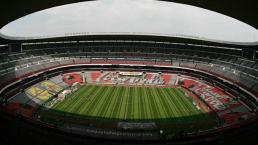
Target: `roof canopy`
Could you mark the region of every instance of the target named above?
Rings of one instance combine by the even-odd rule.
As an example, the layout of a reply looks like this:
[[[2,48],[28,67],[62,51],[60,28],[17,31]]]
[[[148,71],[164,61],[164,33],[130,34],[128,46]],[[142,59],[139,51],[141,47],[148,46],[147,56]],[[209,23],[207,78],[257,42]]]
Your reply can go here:
[[[218,12],[229,16],[242,21],[258,29],[258,18],[257,20],[258,1],[254,0],[246,1],[240,1],[218,0],[171,0],[169,1],[174,1],[180,3],[188,4]],[[9,0],[2,3],[1,3],[0,7],[1,19],[0,24],[0,28],[7,24],[8,23],[17,19],[23,16],[45,9],[66,4],[85,1],[90,1],[88,0],[44,0],[40,1],[30,0]]]
[[[57,7],[34,13],[19,19],[2,28],[0,32],[5,35],[11,36],[15,37],[5,37],[9,39],[33,39],[53,37],[71,36],[80,34],[81,35],[108,34],[134,34],[155,35],[192,38],[204,40],[230,42],[258,42],[258,30],[242,22],[230,17],[211,11],[197,7],[169,2],[165,2],[150,0],[100,0],[102,1],[97,1],[78,3]]]

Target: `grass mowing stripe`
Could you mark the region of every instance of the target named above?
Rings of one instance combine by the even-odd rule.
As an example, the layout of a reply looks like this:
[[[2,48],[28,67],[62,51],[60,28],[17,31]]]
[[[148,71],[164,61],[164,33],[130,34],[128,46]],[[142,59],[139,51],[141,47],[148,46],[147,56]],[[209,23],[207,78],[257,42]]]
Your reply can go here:
[[[96,110],[96,107],[101,99],[101,94],[102,96],[103,92],[105,89],[104,87],[100,87],[96,86],[97,88],[97,90],[91,94],[93,98],[91,100],[88,106],[83,108],[85,109],[84,110],[85,114],[95,116],[95,113],[94,115],[95,111],[93,110]]]
[[[98,93],[99,88],[96,86],[91,86],[94,88],[92,90],[88,89],[89,90],[85,90],[85,96],[87,93],[88,98],[87,96],[87,101],[85,102],[84,103],[80,108],[78,113],[80,114],[84,114],[85,110],[88,109],[89,104],[91,104],[91,100],[94,100],[94,94]],[[77,96],[75,97],[83,97],[82,94]],[[89,88],[91,85],[88,85]]]
[[[103,100],[100,105],[101,106],[99,110],[98,111],[97,115],[100,116],[104,116],[110,104],[111,98],[110,100],[110,96],[112,96],[114,92],[114,87],[110,86],[109,85],[105,91],[107,92],[102,96],[103,98]]]
[[[132,93],[132,97],[134,106],[133,106],[132,110],[134,117],[133,115],[133,119],[139,119],[140,118],[139,113],[139,100],[138,102],[139,97],[136,93],[136,87],[133,87]]]
[[[100,116],[97,114],[100,114],[100,110],[102,107],[102,105],[104,101],[106,94],[108,94],[109,90],[109,88],[105,86],[103,86],[104,89],[99,91],[99,93],[94,97],[96,101],[92,104],[90,105],[92,105],[91,108],[95,108],[91,111],[91,114],[95,116]]]
[[[77,101],[73,103],[71,107],[67,109],[67,111],[72,113],[77,112],[79,111],[80,113],[81,107],[87,100],[86,98],[90,97],[88,95],[92,93],[94,90],[91,86],[91,88],[87,87],[90,89],[87,89],[83,92],[79,94],[81,95],[73,96],[79,98],[76,100]]]
[[[155,93],[155,94],[160,96],[159,98],[158,96],[159,102],[159,107],[160,105],[163,109],[164,114],[164,118],[169,118],[170,116],[170,112],[169,114],[170,110],[170,109],[166,101],[165,100],[166,96],[165,95],[161,90],[164,90],[162,89],[157,89]]]
[[[146,94],[149,94],[147,95],[148,97],[149,105],[151,105],[152,113],[151,119],[152,118],[153,118],[159,114],[157,109],[156,106],[155,101],[154,103],[155,99],[154,101],[155,95],[154,97],[151,91],[151,88],[149,87],[147,88],[146,89]]]
[[[191,108],[190,110],[189,106],[187,106],[186,102],[183,101],[185,100],[182,100],[183,97],[187,97],[183,94],[181,94],[177,91],[179,90],[178,89],[174,90],[177,97],[177,100],[179,100],[180,104],[183,104],[181,102],[184,102],[184,104],[183,106],[181,105],[180,106],[184,112],[185,114],[192,115]],[[192,117],[190,117],[186,119],[183,121],[186,122],[192,121]]]
[[[147,111],[146,112],[149,119],[151,119],[154,115],[152,108],[153,110],[152,106],[153,107],[150,102],[149,100],[150,98],[148,93],[147,92],[147,88],[145,89],[140,89],[143,91],[144,99],[144,105],[146,102],[146,108],[148,105],[148,109],[146,109]]]
[[[107,101],[104,102],[103,107],[101,113],[102,111],[102,116],[105,117],[109,110],[110,110],[112,101],[113,101],[113,98],[116,91],[116,87],[111,87],[111,91],[110,89],[109,94],[107,94],[106,99],[107,97]],[[107,118],[111,118],[109,117],[111,116],[107,117]]]
[[[143,104],[144,104],[143,101],[143,97],[142,93],[139,88],[136,88],[136,93],[139,99],[139,101],[138,105],[140,109],[139,112],[139,118],[141,119],[145,118],[144,117],[145,108]]]
[[[174,91],[178,89],[177,88],[175,89],[171,89],[171,94],[173,95],[172,99],[173,99],[174,106],[177,110],[177,117],[179,117],[179,120],[183,121],[185,119],[180,117],[185,116],[186,116],[188,115],[186,111],[185,110],[185,104],[184,106],[183,102],[182,102],[177,98],[179,97],[177,93]]]
[[[86,89],[86,86],[82,86],[82,88],[81,88],[75,92],[69,95],[70,96],[66,98],[62,103],[63,104],[57,107],[59,108],[55,108],[53,109],[58,109],[66,111],[69,106],[73,106],[71,105],[78,99],[80,99],[74,96],[76,96],[82,92]]]
[[[127,101],[127,109],[126,110],[127,118],[131,118],[132,117],[132,113],[131,110],[133,106],[132,101],[132,87],[129,87],[129,91]]]
[[[107,97],[110,93],[112,89],[112,88],[108,86],[104,86],[105,89],[101,92],[100,99],[98,103],[96,104],[95,109],[97,111],[93,112],[97,115],[95,116],[101,116],[102,118],[103,112],[103,108],[105,107],[104,105],[107,101],[108,97]],[[97,97],[96,99],[98,99]]]
[[[129,100],[130,87],[125,87],[127,91],[126,92],[125,96],[125,100],[124,104],[125,102],[124,107],[124,112],[123,110],[124,114],[124,119],[127,119],[128,117],[128,110],[129,102],[128,104]]]
[[[125,110],[126,106],[127,98],[128,89],[124,87],[122,87],[123,91],[121,98],[122,97],[123,98],[120,106],[119,113],[119,118],[124,119],[125,119],[126,115],[125,112],[126,108]]]
[[[187,106],[188,104],[188,108],[191,109],[192,114],[192,118],[191,119],[195,121],[201,120],[200,121],[205,119],[206,115],[200,111],[198,110],[197,109],[192,103],[192,99],[191,101],[190,98],[184,97],[182,97],[186,103]],[[184,95],[183,90],[180,89],[178,90],[179,94],[180,94]]]
[[[175,98],[177,97],[175,96],[173,90],[175,89],[171,88],[167,88],[165,89],[166,91],[171,97],[169,97],[171,103],[171,107],[173,107],[174,113],[174,117],[177,117],[177,119],[181,120],[180,117],[185,114],[181,111],[179,105],[178,107],[178,103]]]
[[[52,105],[52,109],[59,110],[64,110],[64,107],[68,105],[67,104],[71,103],[69,102],[73,100],[71,99],[75,99],[71,96],[74,94],[79,92],[80,91],[84,90],[82,89],[78,89],[80,90],[76,90],[78,91],[73,93],[73,94],[69,94],[66,98],[66,99],[61,102],[59,102],[53,106]]]
[[[112,113],[113,110],[117,99],[117,95],[116,95],[118,91],[118,88],[116,87],[113,88],[114,90],[112,94],[108,96],[110,100],[110,102],[107,109],[106,110],[105,115],[103,115],[107,118],[113,118]]]
[[[166,97],[161,93],[158,91],[164,88],[155,88],[155,90],[153,90],[153,94],[155,94],[156,98],[155,97],[157,105],[159,108],[160,112],[162,116],[162,118],[168,118],[169,116],[167,112],[168,107],[167,109],[166,105],[167,104],[163,102],[163,98]]]
[[[181,97],[181,98],[185,103],[186,104],[188,109],[189,109],[189,113],[190,111],[192,115],[191,120],[201,120],[199,119],[203,120],[203,116],[199,114],[203,114],[199,111],[198,111],[189,99],[189,98],[186,97],[184,93],[180,90],[178,90],[178,94],[182,94],[180,95],[184,97]]]
[[[182,103],[184,102],[180,99],[183,97],[185,97],[185,95],[182,96],[178,91],[178,89],[175,89],[174,91],[177,97],[176,98],[180,105],[180,106],[185,114],[190,115],[192,114],[188,107],[185,103],[186,102]]]
[[[136,114],[135,108],[137,105],[137,103],[135,103],[134,88],[135,87],[131,87],[130,96],[131,103],[130,104],[131,108],[130,106],[130,118],[133,119],[135,118],[135,112]]]
[[[177,89],[176,91],[175,89],[175,93],[178,97],[178,100],[181,100],[181,102],[184,102],[184,106],[181,106],[182,108],[188,115],[189,116],[191,115],[192,117],[185,119],[185,122],[190,122],[197,119],[194,118],[194,116],[193,110],[197,109],[195,108],[194,107],[192,104],[187,104],[187,102],[191,103],[190,102],[189,100],[184,100],[183,97],[185,98],[187,97],[183,94]],[[199,117],[200,116],[196,117],[199,118]]]
[[[117,89],[117,93],[114,94],[114,96],[116,99],[115,106],[113,107],[112,116],[115,118],[119,118],[119,113],[120,109],[121,105],[120,107],[123,97],[122,96],[123,92],[123,88],[121,87],[117,87],[118,91]]]
[[[137,112],[138,112],[137,119],[141,119],[142,118],[141,113],[143,109],[143,106],[141,104],[141,100],[142,98],[140,94],[139,93],[138,89],[136,88],[135,87],[135,92],[137,100],[137,109],[138,107]]]
[[[122,92],[121,98],[122,98],[120,103],[119,106],[118,118],[120,118],[124,119],[125,115],[125,106],[126,98],[125,93],[126,95],[128,90],[124,87],[121,87],[123,91]]]
[[[139,88],[138,89],[139,93],[141,97],[141,106],[143,106],[143,111],[142,109],[141,115],[143,119],[149,118],[150,110],[148,104],[146,104],[145,97],[145,95],[143,89]]]
[[[138,87],[139,94],[140,92],[141,100],[141,106],[143,106],[143,108],[141,114],[142,119],[145,119],[150,118],[150,113],[151,115],[150,111],[149,106],[145,100],[146,97],[143,89],[139,88]]]
[[[94,94],[98,92],[99,88],[97,86],[93,86],[93,90],[88,90],[87,92],[87,96],[88,96],[86,100],[85,98],[84,104],[80,107],[79,111],[80,112],[78,113],[83,115],[85,112],[85,110],[88,110],[89,106],[89,105],[93,102],[91,101],[95,99],[95,95]]]
[[[111,89],[111,87],[104,86],[103,88],[105,89],[101,91],[99,95],[95,97],[98,101],[95,105],[94,107],[93,105],[94,109],[93,112],[94,116],[99,116],[100,112],[101,113],[103,106],[103,104],[105,104],[106,97],[109,92]]]
[[[171,90],[173,91],[174,98],[173,96],[175,103],[176,101],[175,106],[176,104],[177,108],[179,108],[179,112],[178,112],[180,117],[185,115],[189,115],[188,114],[186,110],[185,106],[181,101],[180,99],[179,101],[179,96],[176,91],[176,89]]]
[[[166,90],[168,89],[161,89],[161,94],[163,94],[164,95],[163,100],[164,98],[164,102],[168,103],[167,104],[168,109],[169,107],[168,112],[170,115],[168,116],[173,117],[175,117],[175,110],[173,105],[171,101],[171,97],[172,97]]]
[[[147,87],[147,91],[149,94],[149,98],[151,99],[149,99],[153,109],[153,116],[151,117],[156,118],[158,116],[162,116],[161,111],[160,111],[156,101],[157,97],[158,97],[160,96],[155,96],[155,94],[153,94],[153,89],[157,89],[155,88],[149,87],[148,89]]]
[[[127,119],[128,117],[132,119],[133,117],[133,110],[134,106],[133,97],[133,87],[129,87],[129,94],[128,98],[129,96],[127,103]]]
[[[66,98],[64,101],[60,102],[56,105],[52,107],[53,109],[60,110],[65,110],[65,106],[66,107],[76,99],[76,98],[73,97],[75,96],[81,92],[83,92],[86,88],[86,86],[81,86],[81,88],[75,92],[71,94],[67,97]]]
[[[116,94],[116,98],[117,98],[115,106],[113,111],[112,112],[112,116],[115,118],[119,118],[119,114],[120,108],[122,106],[120,106],[122,102],[123,97],[122,96],[123,92],[123,88],[119,86],[118,89],[118,93]]]
[[[187,107],[192,114],[199,114],[199,112],[192,103],[186,95],[179,89],[177,90],[178,94],[180,94],[181,97],[179,98],[183,101],[184,101],[187,106]]]
[[[164,94],[165,97],[163,98],[164,100],[167,104],[167,106],[169,109],[168,113],[171,115],[168,115],[172,118],[177,117],[176,114],[178,113],[176,113],[178,108],[174,108],[177,107],[173,104],[172,100],[171,102],[173,96],[171,95],[170,91],[165,91],[168,90],[172,90],[170,89],[163,89],[161,90],[162,94]]]

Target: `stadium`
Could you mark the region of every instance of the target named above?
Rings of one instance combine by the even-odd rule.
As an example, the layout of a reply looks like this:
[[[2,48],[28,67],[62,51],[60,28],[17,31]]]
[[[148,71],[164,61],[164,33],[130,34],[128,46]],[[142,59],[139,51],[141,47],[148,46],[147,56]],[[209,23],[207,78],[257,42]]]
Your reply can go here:
[[[241,144],[255,142],[258,134],[257,114],[258,104],[258,42],[235,42],[177,35],[129,32],[101,33],[86,33],[82,32],[57,36],[23,37],[10,37],[0,33],[0,107],[1,129],[2,135],[0,144],[79,144]],[[189,1],[179,2],[220,12],[243,21],[257,29],[258,23],[254,18],[256,17],[254,3],[246,4],[250,10],[241,13],[232,7],[225,8],[230,3],[224,2],[217,2],[213,5],[203,1]],[[5,16],[1,22],[0,28],[12,21],[30,13],[49,8],[80,1],[75,0],[69,1],[58,2],[44,1],[39,5],[31,1],[24,1],[25,7],[12,12],[9,16]],[[234,2],[234,7],[242,7],[242,2]],[[1,13],[5,15],[6,8],[1,8]],[[8,2],[7,6],[13,6],[12,2]]]

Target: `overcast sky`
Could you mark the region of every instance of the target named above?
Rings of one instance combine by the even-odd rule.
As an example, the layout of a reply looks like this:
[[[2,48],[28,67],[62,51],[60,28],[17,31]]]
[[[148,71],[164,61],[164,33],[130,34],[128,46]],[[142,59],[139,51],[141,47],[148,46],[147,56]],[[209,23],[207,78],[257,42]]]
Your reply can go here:
[[[37,12],[19,19],[7,25],[0,30],[1,34],[12,36],[26,37],[48,35],[59,35],[77,32],[129,32],[152,33],[169,34],[173,35],[177,34],[197,37],[238,42],[251,42],[258,41],[258,30],[250,26],[235,19],[207,10],[187,5],[149,0],[103,0],[97,1],[85,2],[61,6]]]

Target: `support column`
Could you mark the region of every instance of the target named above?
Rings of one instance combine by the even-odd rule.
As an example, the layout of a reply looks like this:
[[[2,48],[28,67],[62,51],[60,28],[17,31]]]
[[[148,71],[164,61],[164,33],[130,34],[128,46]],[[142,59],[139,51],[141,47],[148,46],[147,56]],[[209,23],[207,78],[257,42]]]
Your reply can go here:
[[[253,60],[256,60],[257,58],[256,54],[257,56],[256,52],[256,51],[257,50],[253,49]]]
[[[86,83],[85,72],[83,70],[82,75],[83,79],[83,83]]]
[[[11,43],[9,44],[8,45],[8,53],[21,53],[22,51],[22,47],[21,43]]]
[[[256,58],[256,50],[253,48],[243,48],[242,51],[242,57],[243,57],[249,60],[255,60]]]

